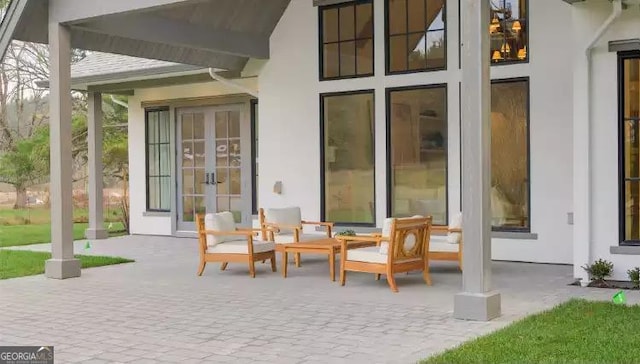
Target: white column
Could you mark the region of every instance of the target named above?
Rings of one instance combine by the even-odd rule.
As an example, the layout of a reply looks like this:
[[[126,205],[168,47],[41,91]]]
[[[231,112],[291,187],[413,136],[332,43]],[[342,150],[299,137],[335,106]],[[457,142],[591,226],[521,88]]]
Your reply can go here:
[[[491,217],[490,201],[491,163],[490,149],[491,137],[490,112],[490,88],[489,37],[488,22],[490,18],[490,1],[462,0],[461,7],[463,33],[462,39],[462,184],[464,245],[463,246],[463,292],[456,294],[454,301],[454,317],[461,319],[487,321],[499,316],[501,311],[501,300],[499,292],[491,291]]]
[[[103,206],[103,168],[102,157],[103,129],[102,94],[98,92],[89,92],[87,97],[88,103],[88,180],[89,210],[89,226],[84,235],[89,239],[106,239],[109,233],[104,229]]]
[[[80,260],[74,259],[73,238],[72,166],[71,90],[70,81],[71,50],[69,28],[50,20],[49,27],[50,77],[50,93],[49,97],[50,117],[50,144],[51,174],[50,178],[51,226],[52,258],[46,261],[45,268],[45,275],[50,278],[62,279],[80,276],[81,269]]]

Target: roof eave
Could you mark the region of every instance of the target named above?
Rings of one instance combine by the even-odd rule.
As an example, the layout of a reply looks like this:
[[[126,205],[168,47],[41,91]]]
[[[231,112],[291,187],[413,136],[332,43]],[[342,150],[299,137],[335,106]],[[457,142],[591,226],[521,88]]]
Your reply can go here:
[[[29,1],[30,0],[12,0],[8,5],[5,16],[0,25],[0,60],[3,59],[10,44],[13,39],[15,31],[20,21]]]

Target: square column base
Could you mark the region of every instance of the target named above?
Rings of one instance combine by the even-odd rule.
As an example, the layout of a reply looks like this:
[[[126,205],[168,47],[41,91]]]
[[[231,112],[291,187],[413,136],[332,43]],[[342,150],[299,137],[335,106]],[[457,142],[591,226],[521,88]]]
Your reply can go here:
[[[89,228],[85,230],[85,237],[88,239],[98,240],[103,239],[107,239],[109,235],[107,230],[103,229],[99,229]]]
[[[480,294],[470,293],[464,292],[456,294],[454,298],[454,318],[463,320],[482,321],[489,321],[500,316],[501,314],[501,297],[499,292],[495,291]]]
[[[45,275],[47,278],[60,279],[64,279],[71,278],[80,277],[81,273],[81,264],[80,260],[76,259],[50,259],[45,262]]]

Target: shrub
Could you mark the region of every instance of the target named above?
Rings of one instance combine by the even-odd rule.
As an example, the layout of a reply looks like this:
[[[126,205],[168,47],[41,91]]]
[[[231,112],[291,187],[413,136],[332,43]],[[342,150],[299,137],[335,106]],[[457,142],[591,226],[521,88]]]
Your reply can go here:
[[[640,267],[636,267],[628,270],[627,273],[630,280],[633,284],[634,288],[640,288]]]
[[[592,280],[603,281],[607,277],[611,275],[613,271],[613,263],[602,259],[597,259],[593,264],[582,266],[582,267],[590,276]]]
[[[348,229],[348,230],[343,231],[336,234],[336,235],[341,236],[355,236],[356,234],[357,233],[353,230]]]

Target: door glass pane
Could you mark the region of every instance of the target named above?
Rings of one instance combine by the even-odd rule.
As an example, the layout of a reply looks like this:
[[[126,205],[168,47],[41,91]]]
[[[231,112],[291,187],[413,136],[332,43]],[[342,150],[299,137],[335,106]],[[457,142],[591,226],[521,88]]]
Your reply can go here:
[[[216,166],[220,167],[223,166],[228,166],[228,141],[226,140],[217,140],[216,143]]]
[[[194,155],[195,167],[202,168],[206,167],[205,166],[205,142],[203,141],[197,141],[193,143],[194,149]]]
[[[198,214],[205,214],[206,212],[206,205],[205,198],[202,196],[198,196],[194,197],[194,205],[195,213]]]
[[[182,115],[182,122],[181,120],[182,128],[182,139],[184,140],[188,140],[193,138],[193,115],[188,113],[186,113]]]
[[[182,143],[183,147],[182,146],[183,154],[182,152],[183,157],[182,166],[185,167],[192,167],[193,165],[194,159],[193,146],[191,141],[187,141]]]
[[[374,144],[373,93],[363,93],[359,94],[327,96],[323,98],[324,158],[324,208],[326,220],[344,223],[366,223],[370,224],[374,222]]]
[[[228,130],[227,132],[228,124],[228,112],[224,112],[220,111],[222,112],[216,112],[215,115],[215,136],[217,139],[222,138],[227,138],[228,136]]]
[[[434,225],[447,225],[447,132],[446,87],[425,89],[392,91],[390,95],[391,173],[392,195],[391,202],[392,216],[401,217],[417,215],[432,216]]]
[[[216,193],[220,195],[229,194],[228,173],[226,168],[217,168],[215,177],[217,182],[216,187]]]
[[[241,194],[241,172],[239,168],[232,168],[230,169],[229,170],[229,180],[230,194],[237,194],[237,195]]]
[[[233,167],[239,167],[241,164],[241,144],[240,139],[230,139],[229,142],[229,165]]]
[[[445,46],[444,31],[442,30],[440,31],[431,31],[427,33],[426,44],[427,49],[426,53],[427,57],[427,66],[429,69],[438,68],[445,68],[445,61],[446,57],[445,52]]]
[[[404,35],[390,37],[389,52],[390,62],[389,66],[391,71],[402,71],[406,70],[407,64],[407,37]]]
[[[232,138],[239,138],[240,136],[240,112],[236,111],[231,111],[228,116],[229,126],[229,137]]]
[[[194,114],[193,123],[193,139],[205,139],[204,113],[196,113]]]
[[[230,201],[228,196],[218,196],[216,200],[217,200],[217,212],[229,211],[230,209]]]
[[[194,208],[193,197],[191,196],[187,196],[183,197],[183,213],[182,220],[185,222],[193,222],[194,220]]]
[[[205,176],[205,169],[195,169],[195,194],[202,195],[204,195],[206,192]]]
[[[426,37],[425,33],[419,33],[417,34],[411,34],[408,36],[409,46],[412,51],[408,55],[408,66],[410,70],[424,69],[426,66],[426,55],[425,51],[426,47]]]
[[[194,170],[192,169],[183,169],[182,172],[182,189],[183,195],[191,194],[195,194],[194,185]]]
[[[624,201],[625,221],[625,235],[624,239],[634,241],[640,240],[640,181],[625,181],[625,197]]]
[[[235,222],[239,223],[241,222],[242,212],[242,201],[240,197],[231,197],[230,200],[230,211],[233,213]]]

